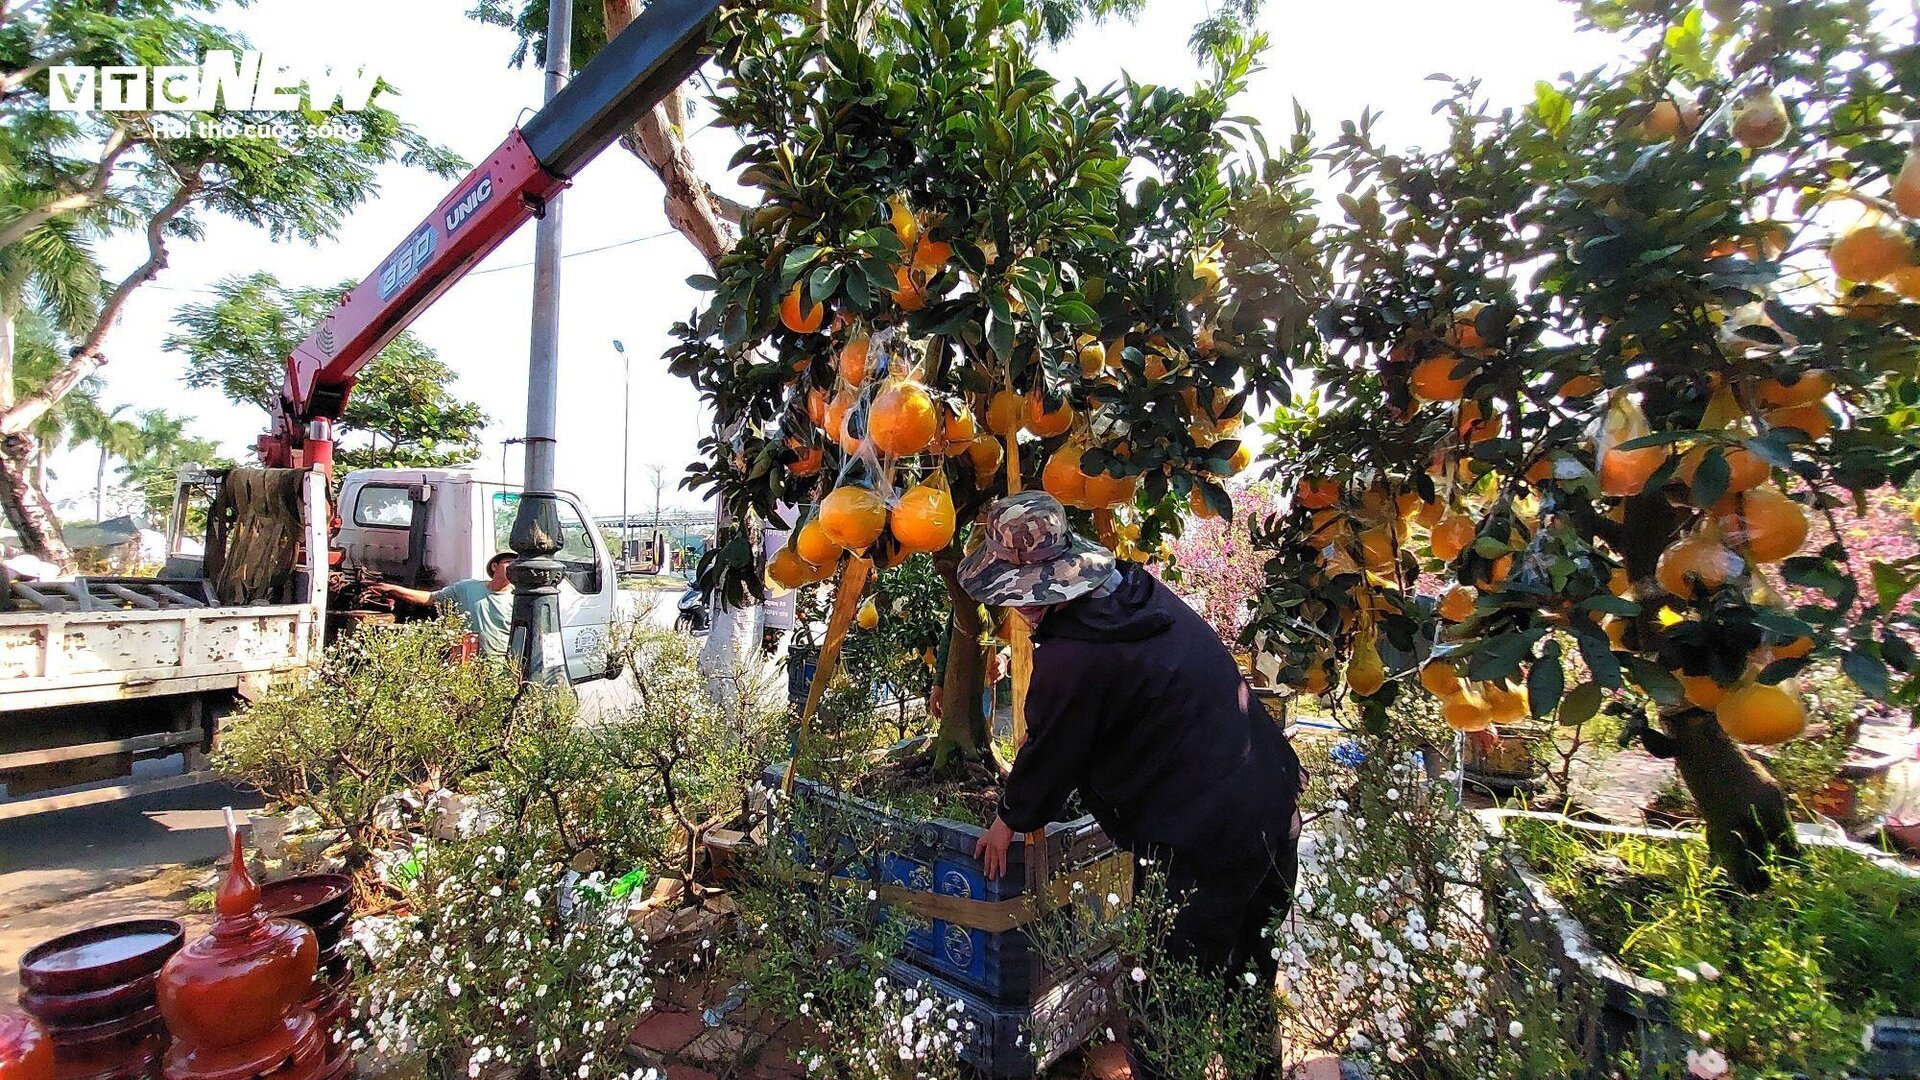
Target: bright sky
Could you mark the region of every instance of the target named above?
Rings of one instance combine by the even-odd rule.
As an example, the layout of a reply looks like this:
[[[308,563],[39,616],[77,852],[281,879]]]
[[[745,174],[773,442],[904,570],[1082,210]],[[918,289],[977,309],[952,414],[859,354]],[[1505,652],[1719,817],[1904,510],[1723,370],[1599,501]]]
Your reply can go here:
[[[657,181],[617,146],[583,171],[566,197],[562,317],[559,480],[602,516],[620,512],[623,368],[610,342],[622,339],[632,364],[631,506],[650,509],[649,462],[669,466],[668,506],[696,502],[675,487],[705,422],[692,389],[664,370],[669,327],[699,303],[684,278],[706,268],[692,248],[667,228]],[[1263,121],[1275,143],[1291,131],[1291,99],[1306,105],[1323,137],[1370,105],[1385,116],[1377,128],[1391,146],[1432,142],[1442,127],[1428,111],[1441,88],[1425,79],[1436,71],[1481,77],[1493,102],[1518,106],[1530,98],[1534,80],[1591,66],[1617,50],[1612,41],[1572,31],[1571,5],[1545,0],[1349,0],[1336,4],[1269,0],[1263,26],[1274,43],[1240,110]],[[260,48],[340,64],[366,63],[402,91],[395,108],[428,137],[475,161],[482,159],[541,98],[538,72],[507,67],[514,37],[463,17],[470,0],[331,0],[323,8],[304,0],[260,0],[224,15]],[[262,413],[230,405],[215,392],[184,390],[182,359],[159,348],[177,306],[207,298],[206,287],[224,276],[266,268],[291,285],[317,285],[365,276],[451,188],[451,183],[397,167],[383,175],[381,195],[354,215],[334,241],[318,246],[270,243],[263,233],[224,219],[210,219],[205,240],[174,245],[170,268],[136,295],[108,342],[104,401],[190,413],[196,431],[243,457],[263,423]],[[499,476],[503,440],[524,428],[533,230],[528,227],[498,250],[412,326],[461,376],[455,392],[480,402],[492,418],[477,471]],[[1136,22],[1090,27],[1049,61],[1059,75],[1102,86],[1127,71],[1140,81],[1187,84],[1198,72],[1184,45],[1199,5],[1159,0]],[[91,516],[93,452],[56,456],[53,494],[71,516]],[[715,183],[735,144],[727,132],[713,128],[693,137],[694,154]],[[117,238],[101,247],[109,270],[123,272],[145,254],[132,238]],[[516,446],[506,461],[516,481],[522,462]]]

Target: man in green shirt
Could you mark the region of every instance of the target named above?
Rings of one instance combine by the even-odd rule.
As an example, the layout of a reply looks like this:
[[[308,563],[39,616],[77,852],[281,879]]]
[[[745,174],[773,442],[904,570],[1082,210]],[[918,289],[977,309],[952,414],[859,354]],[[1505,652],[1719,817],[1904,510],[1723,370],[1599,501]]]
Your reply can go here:
[[[447,605],[460,612],[465,618],[470,629],[479,639],[482,650],[490,654],[504,655],[508,648],[513,600],[513,592],[507,576],[508,567],[517,556],[514,552],[504,551],[490,558],[486,564],[487,578],[463,580],[433,592],[386,583],[376,584],[370,589],[417,605]]]

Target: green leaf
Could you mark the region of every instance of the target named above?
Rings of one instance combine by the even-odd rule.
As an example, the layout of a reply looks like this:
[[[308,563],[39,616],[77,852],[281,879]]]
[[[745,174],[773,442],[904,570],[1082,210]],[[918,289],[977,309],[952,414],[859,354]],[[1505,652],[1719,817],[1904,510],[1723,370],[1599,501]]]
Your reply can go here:
[[[1897,567],[1880,560],[1873,560],[1870,564],[1873,582],[1882,612],[1892,612],[1899,601],[1920,582],[1920,573],[1910,568]]]
[[[1564,133],[1572,116],[1572,105],[1569,99],[1550,83],[1543,80],[1535,83],[1535,98],[1531,108],[1533,114],[1550,136],[1557,139]]]
[[[1609,689],[1620,689],[1623,685],[1619,660],[1611,649],[1611,644],[1604,630],[1587,620],[1572,620],[1574,634],[1581,656],[1599,685]]]
[[[1711,507],[1724,496],[1731,480],[1730,469],[1723,450],[1720,446],[1713,446],[1706,451],[1695,471],[1691,488],[1691,501],[1698,507]]]
[[[1885,701],[1890,689],[1890,676],[1887,666],[1880,658],[1864,651],[1853,651],[1846,654],[1842,661],[1843,670],[1862,691],[1875,700]]]
[[[1629,618],[1637,616],[1641,609],[1639,604],[1624,597],[1611,594],[1603,594],[1590,597],[1580,602],[1578,607],[1583,610]]]
[[[1664,705],[1678,705],[1684,701],[1684,689],[1677,679],[1663,667],[1643,657],[1629,655],[1625,661],[1627,671],[1632,680],[1657,702]]]
[[[1528,674],[1527,683],[1531,713],[1534,719],[1544,718],[1556,710],[1560,705],[1564,688],[1565,675],[1557,643],[1550,642],[1540,659],[1536,660]]]
[[[1595,682],[1589,681],[1581,684],[1565,694],[1560,704],[1559,722],[1566,725],[1582,724],[1596,715],[1603,700],[1602,688]]]

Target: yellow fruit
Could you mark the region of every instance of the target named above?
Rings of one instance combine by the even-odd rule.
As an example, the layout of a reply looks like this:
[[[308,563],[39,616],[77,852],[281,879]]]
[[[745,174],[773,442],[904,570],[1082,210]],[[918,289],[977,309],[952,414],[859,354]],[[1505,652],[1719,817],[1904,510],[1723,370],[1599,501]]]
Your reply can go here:
[[[836,561],[843,547],[828,536],[817,518],[804,524],[793,538],[792,545],[801,559],[814,566],[826,565]]]
[[[1090,340],[1079,348],[1077,356],[1084,378],[1091,379],[1097,377],[1103,372],[1106,366],[1106,350],[1095,340]]]
[[[810,334],[820,329],[825,317],[825,305],[815,302],[810,308],[802,309],[802,284],[797,282],[780,304],[780,316],[782,324],[789,330],[797,334]]]
[[[861,551],[878,538],[886,526],[886,509],[879,495],[870,489],[853,485],[844,485],[834,489],[823,499],[817,519],[826,537],[836,544],[853,551]]]
[[[1229,474],[1237,474],[1244,471],[1253,463],[1253,451],[1250,445],[1244,441],[1229,460]]]
[[[1037,389],[1027,396],[1025,403],[1026,428],[1042,438],[1049,438],[1065,433],[1072,425],[1074,410],[1069,402],[1062,400],[1050,410],[1043,392]]]
[[[1790,127],[1790,119],[1784,103],[1778,94],[1769,88],[1757,88],[1741,95],[1734,108],[1731,118],[1730,128],[1736,142],[1750,149],[1765,149],[1778,144],[1786,135]]]
[[[1443,661],[1433,660],[1422,666],[1419,673],[1420,682],[1428,691],[1437,697],[1446,698],[1459,692],[1463,687],[1457,671],[1452,665]]]
[[[783,547],[767,564],[767,578],[783,589],[796,589],[807,583],[816,568],[808,563],[791,547]]]
[[[1413,393],[1427,401],[1458,401],[1462,396],[1473,372],[1472,366],[1468,364],[1456,353],[1444,352],[1419,362],[1412,370],[1409,379]],[[1458,375],[1454,374],[1456,368],[1462,369]]]
[[[1796,688],[1791,682],[1779,686],[1751,683],[1729,690],[1715,708],[1716,717],[1727,734],[1736,741],[1751,745],[1776,745],[1799,735],[1806,726],[1805,710]]]
[[[1065,505],[1078,507],[1087,504],[1087,476],[1081,471],[1080,460],[1083,452],[1080,447],[1069,444],[1060,448],[1047,461],[1042,470],[1041,482],[1043,489]]]
[[[955,509],[949,491],[923,483],[904,492],[890,516],[889,527],[903,549],[916,552],[936,551],[946,547],[953,537],[956,527]]]
[[[1385,682],[1386,673],[1373,636],[1368,633],[1359,638],[1346,669],[1347,686],[1358,696],[1370,696],[1379,691]]]
[[[1792,556],[1804,545],[1809,531],[1809,520],[1804,507],[1772,487],[1763,487],[1743,493],[1730,495],[1716,506],[1716,519],[1729,542],[1740,548],[1756,563],[1778,562]]]
[[[1522,722],[1530,716],[1529,696],[1525,687],[1509,683],[1489,682],[1484,684],[1482,692],[1485,700],[1489,717],[1493,723],[1510,725]]]
[[[1486,700],[1464,687],[1461,692],[1445,699],[1442,706],[1442,714],[1445,721],[1451,728],[1464,732],[1473,732],[1485,730],[1493,725],[1493,719]]]
[[[1844,280],[1859,283],[1877,282],[1903,267],[1913,264],[1913,249],[1904,232],[1893,225],[1876,223],[1857,227],[1834,240],[1829,252],[1830,262],[1837,276]]]
[[[868,437],[881,452],[901,456],[918,453],[929,445],[940,425],[940,418],[932,398],[923,386],[910,380],[898,380],[890,383],[873,402],[868,415]]]
[[[901,244],[903,251],[912,251],[920,236],[920,226],[904,195],[896,194],[889,199],[889,221]]]
[[[1727,548],[1713,530],[1706,529],[1676,541],[1663,552],[1657,562],[1655,576],[1658,583],[1667,593],[1683,598],[1693,597],[1698,590],[1713,591],[1744,571],[1744,564],[1740,557]]]
[[[990,432],[1003,437],[1009,436],[1019,431],[1026,414],[1026,402],[1021,396],[1010,391],[1002,390],[994,393],[990,399],[986,411],[987,428]]]
[[[1429,541],[1434,557],[1444,562],[1452,562],[1474,541],[1476,533],[1475,525],[1471,519],[1457,514],[1449,514],[1430,530]]]
[[[879,617],[877,606],[873,598],[867,597],[862,603],[857,611],[856,618],[857,625],[862,629],[867,630],[875,629],[878,625]]]

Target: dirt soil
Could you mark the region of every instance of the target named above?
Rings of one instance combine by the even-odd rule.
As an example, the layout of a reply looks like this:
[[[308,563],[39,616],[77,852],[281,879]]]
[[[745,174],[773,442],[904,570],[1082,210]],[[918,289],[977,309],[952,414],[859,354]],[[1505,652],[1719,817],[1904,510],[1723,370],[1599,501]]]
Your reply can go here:
[[[982,826],[990,823],[996,814],[1000,790],[1000,779],[997,773],[982,763],[968,763],[961,775],[949,778],[935,777],[931,755],[917,756],[883,765],[853,787],[865,798],[885,804],[909,807],[917,813],[931,809],[931,814]]]

